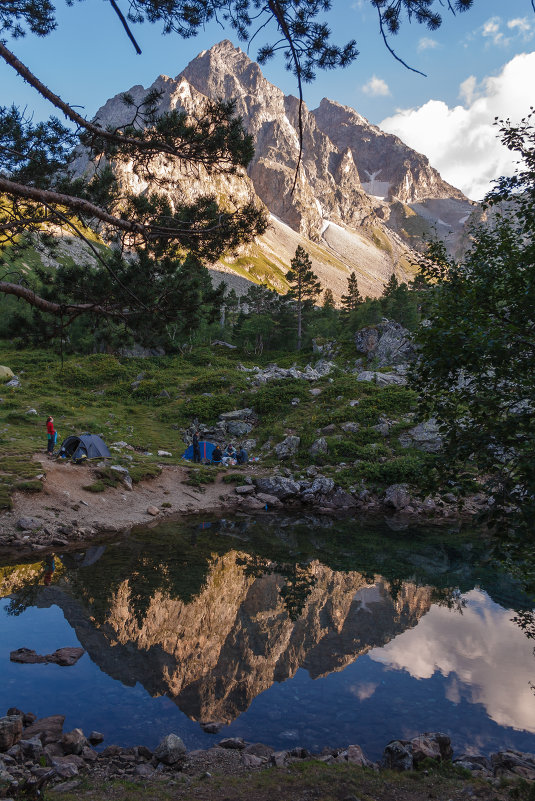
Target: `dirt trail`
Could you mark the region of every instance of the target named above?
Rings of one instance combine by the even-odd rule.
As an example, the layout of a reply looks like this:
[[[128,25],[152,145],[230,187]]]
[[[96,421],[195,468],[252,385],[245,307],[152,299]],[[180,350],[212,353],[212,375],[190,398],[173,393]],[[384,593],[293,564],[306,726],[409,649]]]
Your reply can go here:
[[[203,485],[203,491],[184,484],[188,477],[188,469],[176,466],[164,466],[160,476],[133,485],[133,491],[127,491],[124,487],[108,488],[105,492],[95,493],[82,489],[96,480],[90,465],[75,465],[69,462],[50,460],[44,455],[38,455],[34,458],[40,463],[46,476],[43,482],[43,491],[39,493],[15,493],[13,510],[0,514],[0,533],[7,534],[15,528],[16,521],[23,517],[37,518],[45,526],[56,526],[61,523],[90,527],[99,531],[119,531],[166,517],[179,514],[212,513],[235,508],[239,502],[234,486],[222,482],[223,474],[218,476],[214,484]],[[150,505],[160,510],[155,518],[146,511]]]

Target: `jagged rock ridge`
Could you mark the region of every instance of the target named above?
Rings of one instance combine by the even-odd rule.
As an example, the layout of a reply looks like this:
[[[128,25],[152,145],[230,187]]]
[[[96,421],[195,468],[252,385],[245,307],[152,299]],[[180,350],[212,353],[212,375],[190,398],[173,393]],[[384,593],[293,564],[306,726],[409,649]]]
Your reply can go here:
[[[338,299],[345,290],[348,272],[355,269],[361,278],[363,294],[377,295],[394,270],[402,280],[410,276],[414,258],[410,248],[420,243],[421,235],[436,227],[440,234],[451,234],[451,246],[455,248],[474,205],[461,192],[443,181],[426,157],[413,151],[396,137],[381,131],[352,109],[324,99],[314,112],[302,105],[303,153],[297,186],[291,193],[299,150],[299,102],[266,80],[257,64],[226,40],[199,54],[175,79],[160,75],[148,90],[136,85],[128,91],[137,103],[153,88],[163,92],[159,105],[160,112],[178,108],[193,114],[199,113],[207,99],[235,99],[236,109],[255,142],[255,154],[246,177],[212,178],[201,169],[194,175],[160,157],[157,167],[167,178],[172,177],[171,200],[187,200],[209,191],[238,204],[256,195],[272,214],[272,228],[252,252],[271,265],[265,272],[272,277],[267,283],[284,291],[284,274],[297,244],[314,243],[312,262],[324,286],[330,286]],[[98,122],[109,126],[123,123],[131,113],[118,95],[108,101],[97,113]],[[119,167],[120,181],[138,193],[148,190],[148,183],[139,180],[132,163]],[[252,280],[263,281],[262,275],[255,274]]]
[[[190,718],[201,721],[216,720],[229,722],[247,709],[254,698],[274,683],[284,681],[304,667],[314,679],[342,669],[373,647],[381,646],[406,629],[414,626],[431,605],[431,588],[405,582],[394,598],[386,581],[378,576],[373,582],[357,572],[336,572],[318,562],[311,563],[310,570],[315,583],[296,621],[291,620],[280,592],[284,582],[281,576],[270,574],[255,578],[246,572],[247,555],[234,551],[213,560],[204,586],[198,596],[187,602],[158,591],[149,599],[143,619],[136,617],[129,580],[123,581],[113,596],[104,622],[98,626],[92,613],[92,599],[87,598],[80,604],[69,595],[69,588],[43,588],[38,605],[57,604],[76,631],[79,641],[102,670],[130,687],[139,681],[153,695],[167,694]]]

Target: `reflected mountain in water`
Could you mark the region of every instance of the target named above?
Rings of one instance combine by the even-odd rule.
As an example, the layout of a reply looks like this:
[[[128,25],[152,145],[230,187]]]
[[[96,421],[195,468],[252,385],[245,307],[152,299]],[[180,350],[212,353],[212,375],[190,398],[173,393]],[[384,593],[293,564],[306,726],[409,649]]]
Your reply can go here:
[[[378,577],[372,582],[358,572],[338,573],[316,561],[307,566],[313,583],[298,620],[292,621],[282,594],[286,579],[277,573],[256,577],[248,575],[246,554],[233,551],[213,560],[204,586],[198,595],[187,603],[158,590],[148,599],[144,618],[139,621],[132,599],[131,580],[125,579],[114,593],[104,621],[99,623],[92,615],[92,604],[82,605],[69,595],[69,587],[41,588],[36,605],[58,604],[74,629],[81,644],[102,670],[129,686],[139,682],[154,696],[164,694],[173,700],[193,720],[229,722],[247,709],[254,698],[273,684],[287,679],[304,667],[313,679],[342,669],[371,648],[381,646],[406,629],[414,626],[431,605],[432,589],[404,582],[393,599],[388,582]]]
[[[307,520],[279,521],[255,525],[253,521],[205,523],[198,527],[169,525],[134,535],[126,541],[56,558],[52,575],[49,563],[0,569],[0,595],[11,594],[11,614],[19,614],[27,605],[60,607],[89,656],[105,673],[131,687],[139,682],[153,696],[167,695],[191,720],[230,722],[244,712],[258,695],[277,682],[283,682],[303,667],[313,679],[341,670],[367,652],[392,642],[391,661],[418,675],[396,646],[396,636],[411,630],[436,603],[451,607],[459,603],[460,594],[478,585],[519,610],[527,603],[518,585],[489,562],[485,541],[447,532],[394,533],[357,527],[354,522],[312,524]],[[435,664],[430,657],[427,670],[432,672]]]

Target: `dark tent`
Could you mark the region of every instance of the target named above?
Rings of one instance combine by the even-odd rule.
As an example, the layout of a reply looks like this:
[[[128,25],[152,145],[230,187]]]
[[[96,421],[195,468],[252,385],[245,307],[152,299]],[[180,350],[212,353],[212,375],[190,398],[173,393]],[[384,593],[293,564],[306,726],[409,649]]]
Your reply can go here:
[[[199,444],[200,452],[202,461],[211,461],[212,455],[215,445],[212,443],[205,441],[200,441]],[[186,450],[182,458],[189,460],[193,460],[194,456],[193,451],[193,445],[190,445]]]
[[[69,458],[74,462],[78,462],[87,459],[101,458],[110,457],[111,455],[107,447],[103,441],[99,436],[86,433],[79,435],[73,435],[66,438],[61,445],[58,456],[60,458]]]

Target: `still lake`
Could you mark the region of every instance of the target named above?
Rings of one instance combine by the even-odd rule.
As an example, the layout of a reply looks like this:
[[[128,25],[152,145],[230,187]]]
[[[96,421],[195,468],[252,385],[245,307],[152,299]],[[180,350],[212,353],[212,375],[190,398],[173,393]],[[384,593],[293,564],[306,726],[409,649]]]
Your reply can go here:
[[[102,730],[106,744],[155,746],[170,731],[180,735],[189,749],[212,746],[222,736],[239,736],[283,749],[299,744],[312,750],[358,743],[369,757],[376,760],[389,740],[440,729],[451,735],[456,754],[464,750],[486,754],[507,748],[535,753],[535,662],[533,643],[515,620],[534,605],[519,583],[492,559],[487,542],[477,534],[439,529],[390,530],[388,526],[308,517],[269,517],[192,521],[133,532],[127,539],[49,557],[41,562],[0,566],[0,715],[13,706],[40,716],[66,714],[65,729]],[[78,643],[87,651],[74,667],[10,663],[9,652],[24,646],[43,654]],[[201,723],[221,722],[219,735],[204,733]]]

